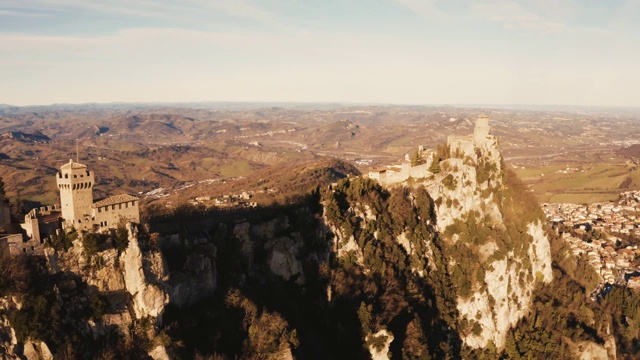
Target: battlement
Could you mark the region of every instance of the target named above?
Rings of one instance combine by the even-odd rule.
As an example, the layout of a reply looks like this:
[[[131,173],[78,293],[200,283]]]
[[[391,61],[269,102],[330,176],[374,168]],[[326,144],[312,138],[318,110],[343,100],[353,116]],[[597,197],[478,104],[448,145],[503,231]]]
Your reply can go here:
[[[50,215],[52,212],[56,211],[60,211],[60,206],[58,205],[49,205],[38,208],[35,208],[30,211],[27,215],[33,218],[40,216]]]

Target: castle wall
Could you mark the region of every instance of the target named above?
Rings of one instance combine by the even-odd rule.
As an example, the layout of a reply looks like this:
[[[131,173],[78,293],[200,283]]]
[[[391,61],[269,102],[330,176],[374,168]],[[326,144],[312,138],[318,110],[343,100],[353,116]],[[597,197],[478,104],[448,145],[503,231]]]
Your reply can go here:
[[[410,166],[410,163],[403,163],[401,170],[397,172],[389,170],[377,171],[370,171],[368,177],[377,181],[382,185],[389,185],[399,183],[406,181],[410,178],[425,178],[433,175],[429,170],[433,160],[430,157],[425,164],[414,166]]]
[[[42,247],[40,243],[32,239],[25,241],[24,242],[22,234],[11,234],[0,239],[0,254],[4,252],[9,254],[13,256],[18,255],[25,253],[33,253],[38,254],[42,253]]]
[[[38,213],[37,209],[32,209],[25,217],[25,223],[21,224],[21,227],[25,230],[27,237],[32,238],[39,243],[41,240],[40,235],[40,231],[38,217]]]
[[[94,219],[93,223],[100,229],[116,228],[119,222],[123,219],[128,222],[140,223],[139,212],[139,202],[137,199],[128,201],[95,207],[92,210]]]
[[[460,153],[463,156],[461,157],[468,156],[475,158],[475,146],[474,139],[470,136],[449,136],[447,140],[447,144],[449,147],[451,155],[452,154]]]

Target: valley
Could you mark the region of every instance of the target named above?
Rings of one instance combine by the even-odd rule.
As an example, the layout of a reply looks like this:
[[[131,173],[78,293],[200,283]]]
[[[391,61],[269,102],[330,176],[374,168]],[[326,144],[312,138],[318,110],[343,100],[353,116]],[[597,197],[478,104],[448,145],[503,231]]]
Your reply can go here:
[[[3,115],[2,164],[8,198],[13,201],[13,215],[46,201],[56,202],[55,176],[58,166],[74,156],[96,172],[94,195],[130,193],[141,197],[140,224],[122,222],[109,231],[89,231],[67,227],[27,250],[0,257],[4,277],[0,277],[0,340],[9,355],[77,358],[79,354],[115,358],[132,355],[157,359],[210,357],[227,358],[398,358],[502,358],[543,357],[564,359],[597,354],[604,358],[633,355],[638,327],[637,264],[636,191],[633,139],[630,134],[612,132],[596,146],[585,143],[581,132],[563,133],[564,128],[541,113],[487,109],[384,107],[289,110],[279,107],[225,111],[194,109],[140,109],[138,115],[101,110],[82,121],[68,121],[45,112],[11,110]],[[546,205],[544,213],[539,202],[545,197],[615,195],[625,189],[624,216],[609,202],[587,206]],[[632,116],[614,125],[634,128]],[[565,143],[552,137],[561,132]],[[60,322],[57,309],[66,309]],[[403,162],[394,170],[386,166]]]
[[[516,109],[458,107],[378,106],[291,104],[240,104],[233,106],[218,104],[197,107],[152,105],[144,106],[58,106],[0,109],[0,175],[4,180],[8,195],[25,203],[24,208],[57,202],[51,178],[57,165],[76,158],[103,175],[96,180],[98,196],[116,191],[142,195],[145,203],[174,204],[191,200],[199,196],[219,197],[235,191],[257,191],[262,177],[277,183],[277,178],[316,163],[332,159],[350,162],[360,173],[396,162],[406,154],[413,154],[419,146],[433,149],[446,142],[446,136],[465,134],[472,130],[474,117],[482,111],[491,117],[492,134],[498,136],[506,165],[511,166],[541,202],[570,202],[585,203],[614,200],[622,190],[640,189],[640,174],[635,153],[624,149],[639,142],[640,126],[636,112],[625,109]],[[287,196],[285,189],[272,188],[270,194]],[[143,196],[150,192],[164,196]]]

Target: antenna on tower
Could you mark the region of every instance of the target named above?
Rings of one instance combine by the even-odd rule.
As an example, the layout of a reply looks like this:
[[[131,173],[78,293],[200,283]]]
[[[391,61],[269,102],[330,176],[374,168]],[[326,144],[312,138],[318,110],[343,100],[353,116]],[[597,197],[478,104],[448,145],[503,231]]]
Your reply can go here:
[[[79,153],[78,140],[77,138],[75,139],[76,143],[76,163],[79,163]]]

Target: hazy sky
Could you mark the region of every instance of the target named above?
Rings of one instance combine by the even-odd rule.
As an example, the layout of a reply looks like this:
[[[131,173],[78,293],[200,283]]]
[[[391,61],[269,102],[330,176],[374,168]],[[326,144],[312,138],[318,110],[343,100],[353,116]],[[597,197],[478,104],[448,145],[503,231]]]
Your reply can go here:
[[[0,102],[14,105],[93,102],[184,101],[255,101],[352,102],[409,104],[523,104],[640,106],[640,1],[594,0],[459,1],[375,0],[183,0],[0,0]]]

